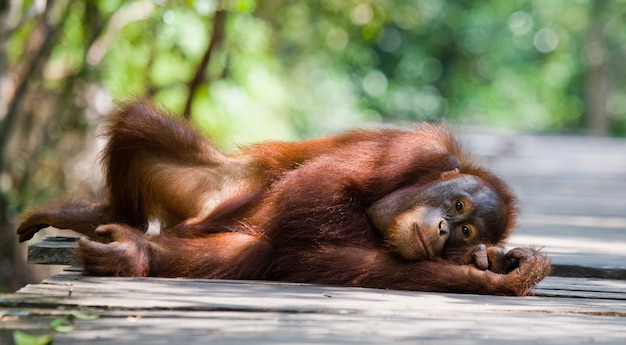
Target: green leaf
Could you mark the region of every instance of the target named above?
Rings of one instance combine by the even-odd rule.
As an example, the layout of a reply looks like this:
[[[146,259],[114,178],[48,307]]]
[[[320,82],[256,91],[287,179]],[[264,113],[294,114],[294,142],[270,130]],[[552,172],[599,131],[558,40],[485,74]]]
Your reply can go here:
[[[74,330],[73,320],[73,316],[71,315],[68,315],[54,319],[50,324],[50,327],[54,330],[58,332],[69,332],[73,330]]]
[[[70,315],[71,315],[75,318],[81,320],[93,320],[99,318],[99,315],[91,314],[84,313],[79,311],[72,311]]]
[[[256,5],[257,5],[255,0],[240,0],[236,2],[235,6],[235,10],[238,12],[244,13],[248,12],[252,12],[256,9]]]
[[[33,335],[17,330],[13,332],[13,340],[16,345],[49,345],[53,343],[53,338],[50,334],[42,335]]]

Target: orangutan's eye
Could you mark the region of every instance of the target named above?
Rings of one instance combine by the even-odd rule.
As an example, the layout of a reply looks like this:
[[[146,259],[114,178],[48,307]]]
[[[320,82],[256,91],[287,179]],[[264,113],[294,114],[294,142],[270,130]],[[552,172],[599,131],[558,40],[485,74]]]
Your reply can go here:
[[[467,225],[463,225],[461,228],[461,230],[464,236],[469,236],[471,232],[469,227]]]
[[[463,209],[463,205],[462,201],[458,200],[455,203],[455,208],[457,212],[461,212]]]

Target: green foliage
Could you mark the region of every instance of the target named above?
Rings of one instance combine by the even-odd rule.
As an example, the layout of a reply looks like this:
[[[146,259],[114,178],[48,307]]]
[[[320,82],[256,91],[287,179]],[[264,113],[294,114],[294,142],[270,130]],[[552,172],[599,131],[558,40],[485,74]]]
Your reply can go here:
[[[70,313],[54,319],[50,324],[50,329],[56,332],[66,333],[75,330],[75,320],[93,320],[100,317],[97,315],[89,314],[78,311],[71,311]],[[19,345],[49,345],[53,343],[53,334],[36,335],[27,333],[16,329],[13,333],[14,344]]]
[[[104,86],[115,100],[148,94],[177,111],[182,111],[189,95],[187,85],[193,77],[210,39],[216,10],[225,10],[228,15],[224,41],[214,53],[204,75],[204,85],[194,97],[193,116],[217,137],[255,141],[268,138],[292,138],[315,135],[377,121],[409,121],[443,119],[470,124],[503,126],[542,131],[575,131],[585,129],[591,101],[585,90],[589,66],[600,63],[615,73],[604,101],[616,134],[624,134],[626,111],[622,103],[624,73],[618,62],[625,52],[626,37],[623,18],[626,12],[618,2],[599,5],[587,0],[536,2],[525,0],[512,2],[420,1],[268,1],[240,0],[224,3],[211,0],[178,0],[163,2],[102,0],[93,2],[72,2],[61,36],[48,61],[51,80],[58,80],[72,71],[78,73],[87,66],[93,81]],[[33,21],[27,21],[12,34],[7,50],[8,61],[15,62],[24,57],[25,41],[36,30]],[[589,38],[595,23],[601,23],[606,43],[598,49]],[[102,28],[98,37],[90,38],[87,19],[95,19]],[[48,88],[59,87],[48,81]]]
[[[40,335],[33,335],[17,330],[13,332],[13,340],[16,345],[49,345],[53,343],[53,338],[50,334]]]

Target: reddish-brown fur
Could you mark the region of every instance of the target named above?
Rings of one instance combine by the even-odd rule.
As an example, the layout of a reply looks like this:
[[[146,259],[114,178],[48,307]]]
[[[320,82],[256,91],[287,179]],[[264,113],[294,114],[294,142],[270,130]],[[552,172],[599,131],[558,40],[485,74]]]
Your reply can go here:
[[[107,132],[109,140],[102,157],[108,195],[105,203],[75,203],[56,208],[45,208],[27,215],[18,230],[22,242],[47,225],[71,229],[87,235],[90,239],[81,239],[78,253],[85,265],[85,273],[101,275],[260,279],[413,290],[524,295],[548,273],[550,265],[546,258],[533,249],[517,248],[505,254],[499,249],[514,227],[516,209],[513,195],[501,180],[469,161],[448,131],[438,126],[423,124],[407,131],[393,129],[363,130],[341,135],[297,143],[271,142],[244,148],[237,155],[227,156],[219,152],[183,121],[163,114],[147,102],[133,102],[121,106],[111,117]],[[439,180],[446,172],[456,170],[479,177],[502,197],[506,216],[504,229],[493,229],[488,240],[479,249],[453,248],[449,258],[435,257],[425,261],[406,260],[392,252],[365,212],[368,206],[392,192],[404,187],[419,186]],[[161,220],[162,234],[148,236],[144,234],[151,219]],[[490,270],[476,268],[473,262],[489,258]],[[510,258],[517,262],[516,267],[502,268]]]

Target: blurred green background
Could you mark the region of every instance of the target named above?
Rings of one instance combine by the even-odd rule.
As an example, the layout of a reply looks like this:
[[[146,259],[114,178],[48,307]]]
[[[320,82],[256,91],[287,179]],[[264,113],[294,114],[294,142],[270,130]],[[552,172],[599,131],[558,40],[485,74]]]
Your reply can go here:
[[[25,265],[25,245],[18,245],[13,231],[21,213],[30,206],[62,200],[68,195],[96,197],[100,180],[96,158],[103,141],[96,136],[103,117],[117,101],[135,97],[151,97],[176,113],[189,115],[223,149],[267,139],[297,140],[378,123],[404,124],[415,121],[444,119],[453,124],[507,128],[522,131],[614,136],[626,136],[626,19],[626,1],[583,0],[451,1],[421,0],[404,1],[340,0],[315,1],[195,0],[128,1],[104,0],[0,0],[0,291],[11,291],[50,273],[44,268]]]

